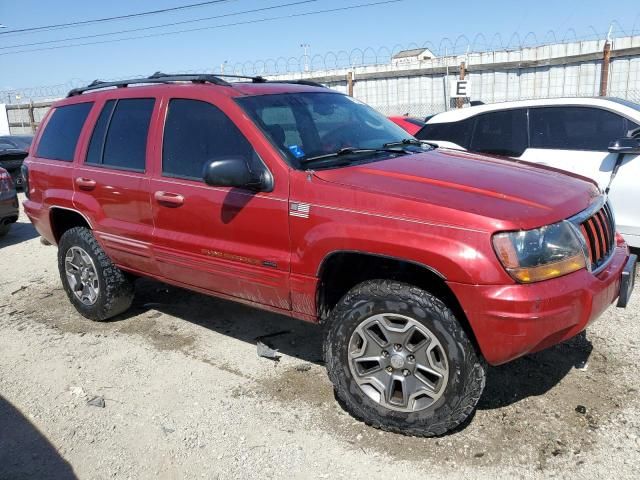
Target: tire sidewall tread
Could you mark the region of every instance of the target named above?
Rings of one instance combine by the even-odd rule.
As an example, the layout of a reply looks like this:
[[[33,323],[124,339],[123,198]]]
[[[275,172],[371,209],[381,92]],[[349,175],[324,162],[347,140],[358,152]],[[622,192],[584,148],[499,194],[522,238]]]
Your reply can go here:
[[[333,383],[338,400],[355,417],[374,427],[391,432],[426,437],[442,435],[463,423],[474,411],[485,385],[486,364],[452,312],[440,299],[421,289],[402,282],[386,280],[370,280],[357,285],[342,298],[330,315],[326,325],[324,352],[328,375]],[[383,407],[367,397],[353,379],[349,369],[347,355],[348,343],[355,328],[367,317],[384,311],[407,315],[422,323],[436,335],[447,353],[450,374],[444,395],[430,407],[417,412],[399,412]]]
[[[58,266],[63,287],[69,299],[81,315],[95,321],[104,321],[126,311],[131,305],[134,295],[134,288],[133,284],[125,273],[117,267],[113,263],[98,243],[91,230],[83,227],[75,227],[66,231],[61,238],[58,245]],[[68,250],[74,246],[80,247],[90,255],[96,268],[100,290],[96,302],[89,306],[82,303],[74,294],[69,285],[65,271],[65,257]]]
[[[4,237],[10,232],[12,225],[10,222],[9,224],[1,225],[0,226],[0,238],[2,238]]]

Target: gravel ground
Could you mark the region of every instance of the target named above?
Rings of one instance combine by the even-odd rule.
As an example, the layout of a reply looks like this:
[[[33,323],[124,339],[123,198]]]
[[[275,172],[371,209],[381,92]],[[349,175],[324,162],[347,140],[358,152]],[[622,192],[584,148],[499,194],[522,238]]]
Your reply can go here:
[[[322,364],[318,327],[146,280],[138,280],[134,308],[121,318],[100,325],[81,318],[66,299],[58,278],[55,247],[43,247],[24,215],[9,235],[0,242],[0,479],[30,478],[343,478],[399,477],[495,478],[499,476],[523,478],[563,477],[580,478],[638,478],[640,470],[640,413],[638,369],[640,358],[640,295],[636,292],[627,310],[611,308],[587,332],[567,343],[489,371],[488,384],[475,416],[459,431],[437,439],[418,439],[380,432],[354,420],[337,404]],[[282,353],[278,363],[256,356],[256,340],[261,340]]]

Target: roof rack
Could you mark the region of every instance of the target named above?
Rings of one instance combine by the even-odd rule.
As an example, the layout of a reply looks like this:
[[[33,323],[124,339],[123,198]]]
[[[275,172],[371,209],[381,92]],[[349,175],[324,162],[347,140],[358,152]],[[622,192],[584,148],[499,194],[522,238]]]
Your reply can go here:
[[[272,83],[277,83],[296,84],[316,87],[325,88],[327,88],[323,84],[316,82],[308,80],[273,80]]]
[[[134,84],[145,84],[164,83],[179,82],[208,83],[220,86],[231,86],[233,85],[220,77],[249,80],[253,83],[266,83],[270,81],[261,76],[246,76],[230,74],[222,74],[218,75],[208,74],[165,74],[161,72],[157,72],[148,77],[121,80],[108,82],[97,80],[97,79],[85,87],[76,88],[69,91],[67,97],[80,95],[86,92],[112,87],[124,88]],[[325,87],[315,82],[304,80],[286,80],[284,81],[275,81],[272,83],[283,83],[296,84],[320,87]]]

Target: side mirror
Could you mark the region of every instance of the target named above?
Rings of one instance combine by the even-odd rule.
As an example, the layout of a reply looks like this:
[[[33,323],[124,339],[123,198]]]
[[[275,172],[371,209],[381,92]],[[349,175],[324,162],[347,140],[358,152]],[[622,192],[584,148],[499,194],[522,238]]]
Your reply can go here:
[[[640,154],[640,139],[636,138],[630,138],[621,138],[610,143],[608,150],[610,153],[623,154]]]
[[[203,173],[203,178],[206,184],[212,186],[233,187],[246,189],[254,191],[271,191],[273,188],[273,181],[271,175],[264,167],[258,172],[252,172],[249,168],[245,160],[240,158],[228,158],[219,160],[212,160],[205,165]]]

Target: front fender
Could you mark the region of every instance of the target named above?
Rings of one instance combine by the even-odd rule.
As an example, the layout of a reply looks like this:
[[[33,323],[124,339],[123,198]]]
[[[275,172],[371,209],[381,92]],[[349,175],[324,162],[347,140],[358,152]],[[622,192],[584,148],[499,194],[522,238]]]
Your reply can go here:
[[[312,207],[314,215],[305,219],[297,217],[291,217],[292,245],[292,272],[316,277],[322,264],[334,252],[349,251],[384,256],[419,264],[433,271],[448,281],[473,284],[507,284],[512,283],[493,252],[489,233],[459,227],[435,225],[381,216],[373,219],[365,213],[327,209],[316,205]]]

